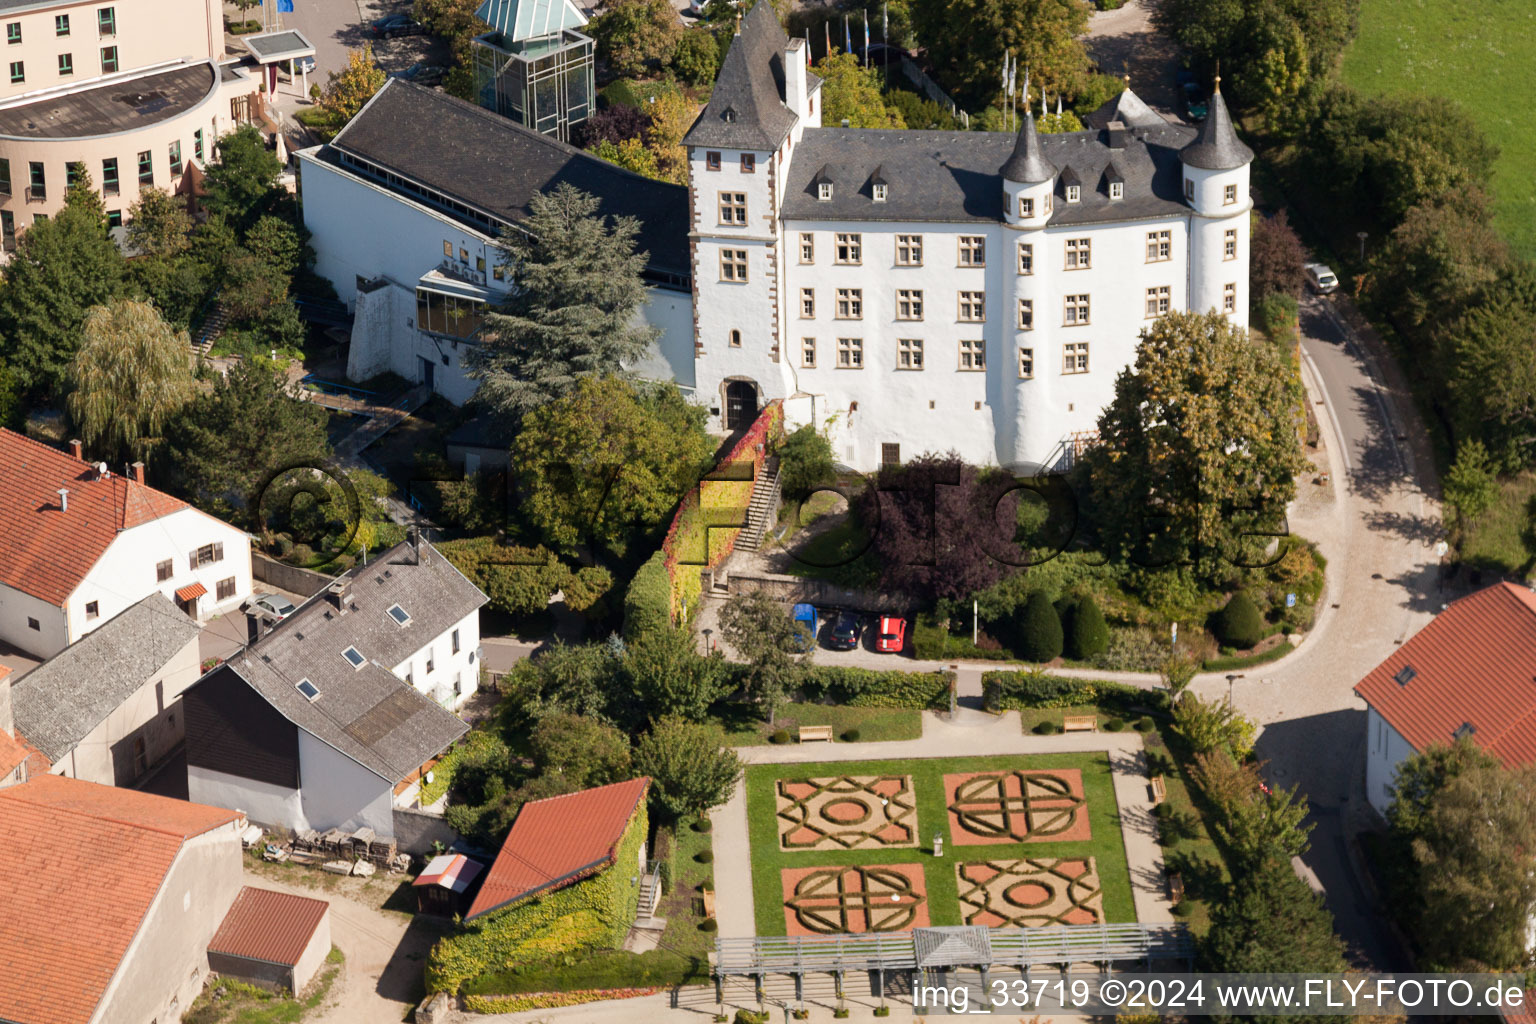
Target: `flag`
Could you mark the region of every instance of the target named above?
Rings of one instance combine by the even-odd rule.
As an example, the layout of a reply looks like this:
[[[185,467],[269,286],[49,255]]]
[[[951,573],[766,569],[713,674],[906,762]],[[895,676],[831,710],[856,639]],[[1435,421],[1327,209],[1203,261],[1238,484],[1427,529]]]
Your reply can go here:
[[[844,19],[845,37],[845,51],[852,54],[851,33],[849,25],[848,17],[845,13]]]
[[[280,13],[290,13],[294,12],[294,4],[293,0],[277,0],[277,11]]]
[[[882,41],[889,44],[888,25],[888,4],[882,4]]]
[[[867,11],[866,11],[863,18],[864,38],[864,55],[866,67],[868,65],[870,40],[869,29],[869,21]]]
[[[806,47],[805,62],[808,68],[811,65],[812,49],[811,31],[808,25],[805,32],[807,45]]]
[[[830,57],[832,50],[832,43],[830,33],[830,19],[824,22],[826,48],[825,49],[824,57]]]
[[[1063,111],[1061,94],[1058,92],[1056,108],[1056,115],[1060,117]]]

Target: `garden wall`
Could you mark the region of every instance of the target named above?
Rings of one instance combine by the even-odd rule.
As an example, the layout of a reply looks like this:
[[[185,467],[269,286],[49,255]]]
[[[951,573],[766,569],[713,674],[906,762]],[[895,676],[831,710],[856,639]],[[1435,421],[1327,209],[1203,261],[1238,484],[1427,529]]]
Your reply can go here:
[[[281,590],[305,596],[312,596],[333,582],[333,578],[322,573],[282,563],[254,550],[251,555],[253,577]]]
[[[900,592],[844,587],[819,579],[779,574],[731,572],[725,581],[730,597],[762,590],[777,600],[789,604],[802,602],[824,607],[883,614],[909,614],[915,605],[910,596]],[[715,570],[707,569],[703,572],[705,586],[713,585]]]
[[[398,851],[418,855],[431,854],[434,841],[449,846],[461,838],[458,832],[451,827],[442,816],[417,809],[396,807],[393,811],[394,835]]]

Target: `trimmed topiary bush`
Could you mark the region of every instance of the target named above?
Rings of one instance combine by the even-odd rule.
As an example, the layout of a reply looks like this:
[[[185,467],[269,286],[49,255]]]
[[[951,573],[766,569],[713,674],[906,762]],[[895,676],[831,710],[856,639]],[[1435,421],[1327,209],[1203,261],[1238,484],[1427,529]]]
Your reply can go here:
[[[1047,663],[1061,655],[1064,641],[1060,616],[1047,595],[1042,591],[1034,591],[1030,596],[1023,612],[1019,633],[1020,639],[1020,649],[1016,653],[1028,660]]]
[[[856,728],[849,728],[842,733],[840,739],[845,742],[857,742],[860,738],[860,731]]]
[[[1045,735],[1050,735],[1056,733],[1060,727],[1052,720],[1043,720],[1036,725],[1033,730],[1036,734]]]
[[[887,1005],[883,1005],[875,1008],[873,1012],[873,1016],[879,1018],[885,1018],[890,1016],[890,1007]]]
[[[1116,718],[1111,718],[1105,722],[1103,727],[1105,731],[1114,732],[1124,731],[1125,727],[1125,723],[1122,719]]]
[[[707,918],[700,922],[698,929],[703,932],[710,933],[717,931],[718,927],[717,921],[713,918]]]
[[[693,859],[697,862],[704,864],[711,863],[713,859],[713,854],[711,849],[705,849],[696,854]]]
[[[1265,634],[1265,623],[1255,603],[1245,592],[1240,591],[1231,597],[1225,607],[1217,613],[1215,625],[1219,639],[1235,648],[1244,649],[1251,648],[1260,642]]]
[[[692,830],[699,833],[710,833],[712,829],[712,820],[706,817],[701,817],[691,825]]]
[[[1074,658],[1086,660],[1104,652],[1109,645],[1109,631],[1102,612],[1091,596],[1085,596],[1076,604],[1071,620],[1071,648]]]
[[[1154,727],[1154,722],[1150,716],[1143,716],[1136,720],[1134,727],[1137,731],[1145,733],[1151,731]]]
[[[791,740],[790,733],[784,729],[778,729],[773,732],[769,738],[770,743],[777,744],[788,744]]]

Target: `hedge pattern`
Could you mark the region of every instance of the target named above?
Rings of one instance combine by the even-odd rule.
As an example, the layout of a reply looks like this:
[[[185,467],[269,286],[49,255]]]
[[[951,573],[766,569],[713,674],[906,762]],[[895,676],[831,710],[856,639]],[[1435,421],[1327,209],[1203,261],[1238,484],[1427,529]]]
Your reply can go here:
[[[649,826],[644,800],[617,844],[615,866],[593,877],[513,905],[466,926],[464,932],[440,940],[430,954],[425,972],[427,991],[458,992],[469,981],[484,974],[508,970],[576,952],[606,948],[620,949],[633,921],[638,901],[638,890],[629,883]]]
[[[991,671],[983,674],[983,707],[989,711],[1049,709],[1088,705],[1100,705],[1113,708],[1129,707],[1152,699],[1154,694],[1130,685],[1107,681],[1062,677],[1036,673],[1009,671]]]
[[[639,568],[625,592],[623,629],[626,640],[633,641],[641,636],[653,633],[668,625],[669,617],[670,586],[664,553],[659,549]]]
[[[949,693],[956,677],[950,672],[918,672],[877,670],[853,667],[813,665],[808,668],[801,689],[802,697],[811,702],[827,702],[859,707],[949,710]]]
[[[656,994],[660,988],[638,988],[595,989],[493,996],[471,995],[464,997],[463,1004],[465,1009],[471,1012],[485,1014],[513,1013],[534,1010],[551,1009],[600,1001],[643,997]]]

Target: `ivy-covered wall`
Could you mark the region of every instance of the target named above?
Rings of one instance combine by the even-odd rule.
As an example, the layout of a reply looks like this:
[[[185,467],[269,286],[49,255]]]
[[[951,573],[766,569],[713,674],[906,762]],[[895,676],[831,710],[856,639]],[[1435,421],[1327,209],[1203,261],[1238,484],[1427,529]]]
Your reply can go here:
[[[636,913],[639,886],[631,881],[636,875],[640,851],[649,830],[646,804],[643,799],[618,843],[614,866],[592,877],[563,888],[525,900],[464,926],[462,933],[441,939],[431,952],[425,972],[428,991],[459,992],[467,982],[485,973],[505,970],[585,950],[621,947]]]

